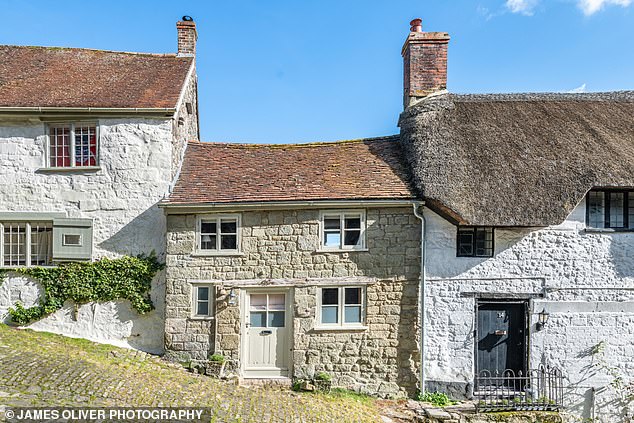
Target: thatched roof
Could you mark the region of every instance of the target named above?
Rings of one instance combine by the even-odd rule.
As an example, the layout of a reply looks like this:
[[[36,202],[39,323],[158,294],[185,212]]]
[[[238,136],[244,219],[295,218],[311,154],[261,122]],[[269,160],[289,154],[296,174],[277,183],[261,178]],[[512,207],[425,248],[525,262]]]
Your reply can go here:
[[[401,137],[417,188],[428,205],[457,224],[492,226],[544,226],[562,223],[592,187],[634,187],[634,91],[609,93],[560,94],[460,95],[446,94],[428,98],[404,111],[400,117]]]
[[[411,186],[409,177],[398,136],[335,142],[303,144],[246,144],[189,142],[180,174],[172,193],[164,204],[168,205],[191,204],[316,200],[356,200],[415,199],[415,191]]]

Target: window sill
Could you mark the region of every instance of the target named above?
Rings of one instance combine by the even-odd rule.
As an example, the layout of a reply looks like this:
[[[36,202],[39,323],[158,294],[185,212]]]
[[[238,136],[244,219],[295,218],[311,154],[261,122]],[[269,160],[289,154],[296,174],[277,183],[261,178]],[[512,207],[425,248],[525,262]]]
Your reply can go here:
[[[193,257],[240,257],[245,255],[245,252],[235,251],[225,251],[227,252],[219,251],[196,251],[190,255]]]
[[[362,325],[351,325],[349,326],[315,326],[312,330],[317,332],[326,331],[365,331],[369,329],[368,326]]]
[[[37,172],[45,173],[66,172],[97,172],[103,169],[99,166],[78,166],[76,167],[44,167],[37,169]]]
[[[634,229],[624,228],[592,228],[587,228],[583,230],[587,233],[630,233],[634,232]]]
[[[211,321],[215,320],[215,317],[213,316],[192,316],[191,315],[190,320],[203,321]]]
[[[360,252],[367,252],[370,250],[367,248],[345,249],[331,249],[321,248],[314,251],[317,253],[339,253]]]

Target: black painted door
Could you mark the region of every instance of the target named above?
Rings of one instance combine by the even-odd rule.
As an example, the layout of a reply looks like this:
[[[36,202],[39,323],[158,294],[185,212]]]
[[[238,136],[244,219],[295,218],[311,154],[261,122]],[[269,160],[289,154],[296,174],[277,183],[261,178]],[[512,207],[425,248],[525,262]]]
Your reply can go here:
[[[516,376],[519,372],[526,373],[526,337],[527,333],[526,320],[526,310],[527,304],[523,302],[483,302],[478,302],[477,319],[477,351],[476,370],[478,375],[482,375],[482,371],[488,371],[492,377],[497,373],[501,376],[505,370],[512,370]]]

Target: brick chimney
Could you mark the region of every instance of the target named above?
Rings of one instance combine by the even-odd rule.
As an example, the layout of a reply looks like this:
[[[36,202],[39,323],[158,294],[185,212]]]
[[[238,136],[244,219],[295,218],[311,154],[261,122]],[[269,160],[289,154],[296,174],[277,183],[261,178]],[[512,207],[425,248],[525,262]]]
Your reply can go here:
[[[196,52],[197,33],[196,28],[196,24],[190,16],[183,16],[182,20],[176,23],[178,38],[178,56],[195,56]]]
[[[411,28],[402,50],[404,69],[404,92],[403,96],[404,108],[406,108],[422,98],[439,91],[446,90],[447,80],[447,49],[450,38],[447,32],[422,32],[422,19],[415,19],[410,22]]]

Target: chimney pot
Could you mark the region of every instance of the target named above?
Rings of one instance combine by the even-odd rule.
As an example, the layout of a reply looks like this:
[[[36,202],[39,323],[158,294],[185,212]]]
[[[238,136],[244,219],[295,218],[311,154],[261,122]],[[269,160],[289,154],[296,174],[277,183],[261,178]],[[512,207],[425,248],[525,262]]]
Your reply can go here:
[[[414,19],[410,22],[411,29],[410,27],[410,32],[423,32],[422,29],[422,19],[418,18]]]

